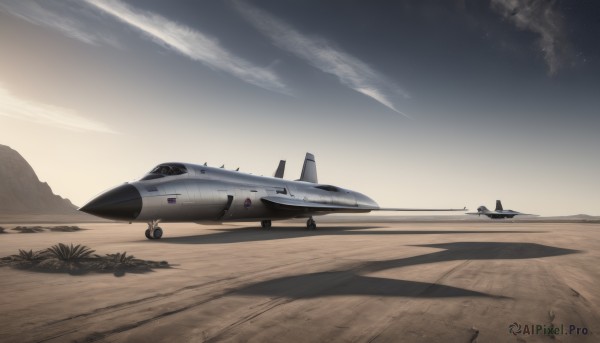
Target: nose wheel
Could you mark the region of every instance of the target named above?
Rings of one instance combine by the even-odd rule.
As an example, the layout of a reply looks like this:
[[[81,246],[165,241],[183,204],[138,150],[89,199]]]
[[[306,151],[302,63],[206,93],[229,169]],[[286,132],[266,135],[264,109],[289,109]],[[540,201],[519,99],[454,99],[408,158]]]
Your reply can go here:
[[[148,223],[148,227],[145,233],[146,238],[151,239],[158,239],[162,238],[163,234],[163,230],[158,225],[159,220],[154,220]]]
[[[308,219],[306,225],[308,230],[316,230],[317,228],[317,226],[315,220],[311,217],[312,218]]]
[[[270,229],[271,227],[271,220],[262,220],[261,223],[261,227],[264,229]]]

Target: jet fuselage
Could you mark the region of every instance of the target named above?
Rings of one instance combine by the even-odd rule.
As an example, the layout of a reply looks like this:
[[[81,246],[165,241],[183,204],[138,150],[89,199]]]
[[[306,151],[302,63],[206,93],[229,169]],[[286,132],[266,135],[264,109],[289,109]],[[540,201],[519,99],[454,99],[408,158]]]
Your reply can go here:
[[[212,222],[283,219],[331,213],[329,208],[295,208],[281,204],[269,202],[263,199],[275,199],[283,201],[292,201],[299,200],[310,203],[341,207],[335,212],[368,212],[379,207],[377,203],[363,194],[338,187],[301,181],[291,181],[278,178],[258,176],[224,169],[185,163],[166,163],[160,165],[140,180],[119,186],[100,195],[81,208],[81,210],[104,218],[134,222],[147,222],[158,219],[163,222]],[[160,166],[171,168],[161,171]]]

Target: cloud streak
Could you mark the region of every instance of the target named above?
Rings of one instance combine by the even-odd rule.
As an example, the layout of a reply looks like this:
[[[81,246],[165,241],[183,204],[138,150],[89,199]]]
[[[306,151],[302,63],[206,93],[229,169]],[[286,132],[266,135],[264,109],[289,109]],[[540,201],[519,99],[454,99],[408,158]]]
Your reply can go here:
[[[4,117],[26,121],[34,123],[73,131],[82,132],[117,133],[105,124],[80,116],[73,110],[45,104],[25,99],[15,96],[0,84],[0,117]]]
[[[191,28],[169,20],[156,14],[135,9],[117,0],[84,0],[89,4],[105,13],[134,28],[161,45],[191,59],[202,63],[214,69],[226,72],[246,82],[268,90],[288,94],[289,92],[284,84],[274,72],[266,68],[259,67],[229,52],[221,46],[217,40]]]
[[[400,111],[390,98],[394,95],[400,95],[406,98],[410,98],[407,93],[387,80],[367,64],[333,46],[323,39],[309,37],[299,32],[287,24],[263,11],[246,3],[235,1],[233,6],[247,20],[267,37],[278,47],[290,52],[324,72],[335,75],[344,85],[371,98],[392,110],[409,118],[407,114]]]
[[[44,6],[34,1],[10,0],[0,2],[0,9],[32,24],[49,28],[56,30],[69,37],[91,45],[110,44],[108,45],[119,46],[115,38],[98,33],[89,29],[89,25],[85,24],[68,13],[73,11],[74,7],[67,6],[63,3],[56,3],[51,0],[47,0],[43,2]],[[60,10],[61,14],[57,14],[55,10]]]
[[[505,18],[511,21],[517,28],[530,31],[539,35],[537,43],[543,53],[550,75],[554,75],[560,68],[568,56],[569,47],[563,27],[562,19],[559,13],[553,8],[553,2],[538,0],[491,0],[492,8],[498,12]]]

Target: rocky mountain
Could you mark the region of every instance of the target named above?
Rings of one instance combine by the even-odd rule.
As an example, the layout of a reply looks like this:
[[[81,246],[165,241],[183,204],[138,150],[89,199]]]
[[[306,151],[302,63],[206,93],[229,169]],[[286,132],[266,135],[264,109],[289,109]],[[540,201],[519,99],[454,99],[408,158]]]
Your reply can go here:
[[[34,170],[24,158],[16,151],[5,145],[0,145],[0,215],[11,214],[77,214],[77,207],[73,205],[70,201],[59,196],[55,195],[48,184],[39,180]]]

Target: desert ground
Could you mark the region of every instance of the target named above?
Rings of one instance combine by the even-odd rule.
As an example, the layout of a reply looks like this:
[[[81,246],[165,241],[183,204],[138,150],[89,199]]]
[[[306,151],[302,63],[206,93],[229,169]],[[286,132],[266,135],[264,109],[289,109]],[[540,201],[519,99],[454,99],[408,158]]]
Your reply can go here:
[[[474,223],[320,223],[318,231],[306,231],[301,221],[274,222],[270,230],[260,230],[255,222],[222,225],[162,224],[165,234],[162,240],[147,240],[144,236],[145,224],[103,223],[77,224],[86,230],[75,232],[56,232],[20,233],[10,229],[18,224],[2,224],[7,233],[0,234],[0,256],[13,255],[20,249],[43,249],[60,242],[87,245],[99,254],[126,252],[142,259],[170,262],[171,268],[116,276],[110,273],[90,273],[79,275],[22,270],[6,266],[0,268],[0,315],[0,341],[5,342],[218,342],[222,341],[287,342],[600,342],[600,224],[568,223],[517,223],[491,221]],[[532,326],[563,329],[562,334],[525,333]],[[511,334],[508,327],[514,323],[521,326],[521,333]],[[565,335],[573,326],[580,329],[579,334]]]

